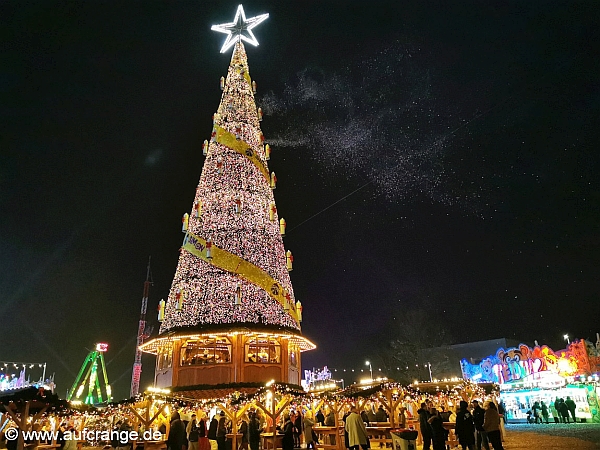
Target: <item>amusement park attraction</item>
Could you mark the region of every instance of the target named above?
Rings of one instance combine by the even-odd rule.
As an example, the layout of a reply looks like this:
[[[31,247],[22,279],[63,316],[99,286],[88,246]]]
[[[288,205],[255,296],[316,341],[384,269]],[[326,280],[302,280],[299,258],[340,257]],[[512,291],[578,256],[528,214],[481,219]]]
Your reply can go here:
[[[98,343],[93,351],[88,354],[81,368],[73,385],[67,394],[67,400],[80,402],[91,405],[99,405],[112,401],[112,397],[111,388],[108,382],[106,367],[103,354],[108,350],[108,344],[104,343]]]
[[[203,153],[206,157],[190,211],[183,214],[182,229],[184,236],[177,267],[167,301],[162,301],[159,308],[160,334],[141,345],[142,351],[157,354],[155,386],[160,388],[219,384],[275,381],[301,384],[301,352],[314,349],[315,345],[301,335],[302,305],[295,299],[289,274],[292,269],[293,255],[284,246],[285,220],[278,215],[273,193],[278,179],[268,166],[271,150],[261,131],[262,110],[255,105],[256,84],[250,77],[244,42],[259,45],[251,30],[267,18],[266,14],[247,19],[241,4],[232,23],[213,26],[213,30],[228,34],[221,53],[233,47],[233,53],[226,78],[221,78],[222,98],[213,119],[211,139],[204,141]]]

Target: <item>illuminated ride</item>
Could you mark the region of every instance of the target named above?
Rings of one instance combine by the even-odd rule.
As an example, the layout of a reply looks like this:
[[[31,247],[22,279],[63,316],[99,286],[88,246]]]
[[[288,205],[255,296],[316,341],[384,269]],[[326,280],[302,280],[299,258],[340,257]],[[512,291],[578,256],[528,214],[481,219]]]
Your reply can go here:
[[[73,402],[79,402],[91,405],[99,405],[112,401],[112,395],[110,386],[108,380],[104,358],[104,354],[108,348],[108,344],[104,343],[98,343],[93,351],[88,354],[73,385],[67,394],[67,400]]]
[[[252,29],[267,18],[266,14],[247,19],[240,4],[233,22],[215,26],[211,29],[228,34],[222,53],[233,46],[233,52],[227,75],[221,78],[222,98],[213,119],[213,131],[202,147],[205,160],[191,209],[183,215],[182,224],[183,239],[178,264],[167,301],[160,301],[159,312],[160,329],[158,335],[140,345],[142,351],[157,355],[154,385],[159,388],[242,383],[264,383],[271,380],[299,385],[301,380],[300,353],[316,347],[301,334],[302,306],[295,298],[289,274],[292,270],[293,255],[284,245],[286,222],[278,214],[273,193],[278,179],[268,166],[271,150],[261,130],[262,111],[255,103],[256,84],[250,77],[246,53],[242,41],[257,45]]]

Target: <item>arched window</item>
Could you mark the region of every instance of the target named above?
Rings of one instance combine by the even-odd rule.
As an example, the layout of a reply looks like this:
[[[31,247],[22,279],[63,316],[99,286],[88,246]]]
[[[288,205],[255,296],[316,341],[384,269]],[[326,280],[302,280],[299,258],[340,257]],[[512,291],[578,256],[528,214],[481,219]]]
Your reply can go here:
[[[201,338],[192,340],[188,340],[182,345],[180,353],[180,360],[181,366],[212,364],[227,363],[231,362],[231,343],[227,338],[221,337],[215,338]]]
[[[172,360],[173,346],[171,342],[160,346],[157,352],[157,366],[158,370],[166,369],[172,367]]]
[[[255,338],[250,338],[245,345],[245,362],[270,363],[281,363],[281,347],[276,338],[268,337],[257,337]]]

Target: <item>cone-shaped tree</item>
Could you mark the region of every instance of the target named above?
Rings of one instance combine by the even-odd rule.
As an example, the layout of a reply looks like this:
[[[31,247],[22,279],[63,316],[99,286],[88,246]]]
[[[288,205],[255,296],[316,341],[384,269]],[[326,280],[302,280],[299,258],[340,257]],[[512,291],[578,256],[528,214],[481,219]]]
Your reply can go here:
[[[300,327],[291,283],[286,264],[286,255],[274,202],[271,175],[268,169],[257,109],[244,46],[240,41],[235,46],[217,113],[213,116],[213,132],[205,150],[207,154],[189,216],[184,217],[183,229],[186,233],[166,307],[160,335],[170,330],[219,328],[219,326],[262,326],[299,331]]]

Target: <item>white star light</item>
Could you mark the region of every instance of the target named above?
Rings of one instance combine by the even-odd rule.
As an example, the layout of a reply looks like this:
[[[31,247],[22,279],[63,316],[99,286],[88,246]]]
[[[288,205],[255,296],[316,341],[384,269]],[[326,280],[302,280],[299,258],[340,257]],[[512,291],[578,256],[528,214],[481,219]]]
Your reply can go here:
[[[269,17],[269,14],[264,14],[247,19],[242,5],[239,5],[233,22],[219,25],[213,25],[210,30],[221,32],[228,35],[226,40],[220,52],[224,53],[236,43],[242,40],[257,47],[258,42],[251,30]],[[244,30],[248,34],[244,35]]]

